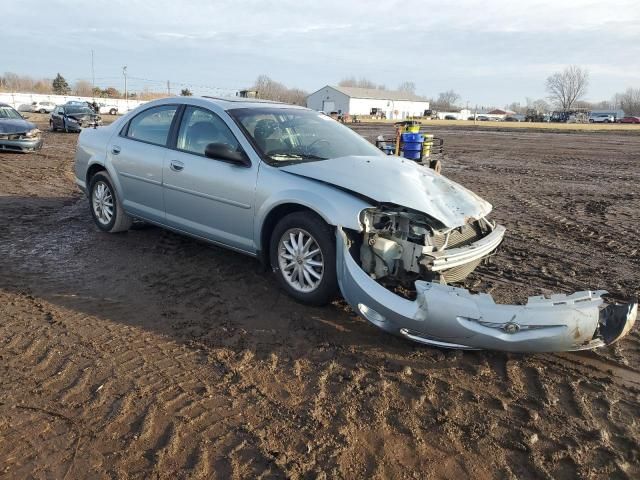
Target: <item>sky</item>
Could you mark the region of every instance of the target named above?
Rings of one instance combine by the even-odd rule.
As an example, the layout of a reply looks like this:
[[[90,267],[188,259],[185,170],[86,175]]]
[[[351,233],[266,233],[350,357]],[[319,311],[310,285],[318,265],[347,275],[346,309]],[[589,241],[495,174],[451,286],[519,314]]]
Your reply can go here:
[[[429,0],[399,1],[321,0],[209,0],[32,0],[24,3],[2,0],[4,21],[0,34],[0,71],[52,78],[58,71],[69,81],[92,80],[91,53],[93,49],[95,83],[103,87],[113,86],[123,91],[122,66],[127,65],[129,90],[165,90],[168,79],[174,93],[187,86],[196,94],[218,95],[250,86],[258,75],[264,74],[291,87],[297,87],[311,92],[350,76],[363,77],[392,89],[405,81],[415,82],[417,93],[431,98],[451,88],[461,95],[461,104],[494,106],[546,97],[545,78],[571,64],[587,68],[591,74],[587,100],[604,100],[629,87],[640,88],[640,9],[639,0]]]

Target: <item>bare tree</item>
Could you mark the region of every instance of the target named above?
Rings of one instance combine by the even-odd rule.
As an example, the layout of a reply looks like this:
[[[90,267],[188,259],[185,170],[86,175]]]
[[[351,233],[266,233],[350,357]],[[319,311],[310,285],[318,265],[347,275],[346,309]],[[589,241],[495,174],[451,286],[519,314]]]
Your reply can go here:
[[[74,83],[73,91],[74,95],[83,96],[87,97],[92,96],[92,87],[91,83],[85,80],[79,80]]]
[[[587,70],[577,66],[572,65],[559,72],[555,73],[546,79],[546,88],[549,94],[549,98],[555,103],[564,111],[569,111],[576,101],[581,99],[586,94],[589,81],[589,75]]]
[[[404,81],[399,85],[398,90],[398,91],[413,94],[415,94],[416,88],[415,83],[410,81]]]
[[[638,116],[640,115],[640,88],[628,88],[625,92],[619,93],[615,95],[613,100],[614,108],[618,107],[623,110],[627,115]]]
[[[530,97],[526,97],[526,103],[527,109],[531,109],[541,113],[550,111],[551,110],[550,106],[546,100],[542,99],[538,99],[536,100]]]
[[[258,98],[278,101],[300,105],[305,105],[306,103],[307,92],[296,88],[288,88],[283,84],[273,80],[269,77],[265,75],[260,75],[256,80],[250,90],[256,90]]]
[[[432,98],[430,101],[430,105],[433,109],[446,111],[449,110],[454,110],[458,108],[456,105],[462,97],[453,90],[443,92],[439,93],[438,98],[434,100]]]
[[[380,89],[380,88],[384,89],[384,86],[382,85],[379,86],[370,80],[363,77],[357,80],[355,76],[351,76],[343,79],[338,83],[339,86],[348,87],[352,87],[372,89]]]

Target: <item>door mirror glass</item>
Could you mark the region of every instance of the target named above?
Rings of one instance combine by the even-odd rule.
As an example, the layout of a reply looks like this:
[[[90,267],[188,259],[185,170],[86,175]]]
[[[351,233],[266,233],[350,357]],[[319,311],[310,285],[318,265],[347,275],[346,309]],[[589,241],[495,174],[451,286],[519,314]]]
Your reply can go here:
[[[245,153],[241,151],[231,149],[228,144],[220,143],[209,143],[205,148],[205,156],[212,159],[224,161],[245,166],[250,166],[249,160]]]

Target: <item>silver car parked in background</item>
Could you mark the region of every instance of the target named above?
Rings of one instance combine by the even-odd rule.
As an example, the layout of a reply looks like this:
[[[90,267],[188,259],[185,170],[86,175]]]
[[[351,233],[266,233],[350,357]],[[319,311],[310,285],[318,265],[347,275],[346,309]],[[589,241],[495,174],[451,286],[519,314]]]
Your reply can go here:
[[[485,348],[512,351],[555,351],[591,348],[614,342],[629,331],[637,314],[637,304],[605,305],[600,291],[530,298],[526,305],[498,305],[487,294],[476,294],[448,284],[459,282],[500,245],[506,229],[490,220],[491,205],[463,187],[413,161],[385,155],[359,135],[325,115],[301,107],[265,102],[184,97],[163,99],[144,104],[107,127],[83,130],[79,138],[75,166],[76,183],[89,195],[90,210],[98,227],[107,232],[127,231],[134,217],[259,258],[272,268],[282,288],[298,301],[319,305],[329,302],[339,290],[355,311],[381,329],[421,343],[453,348]],[[413,291],[413,299],[394,293],[399,286]]]

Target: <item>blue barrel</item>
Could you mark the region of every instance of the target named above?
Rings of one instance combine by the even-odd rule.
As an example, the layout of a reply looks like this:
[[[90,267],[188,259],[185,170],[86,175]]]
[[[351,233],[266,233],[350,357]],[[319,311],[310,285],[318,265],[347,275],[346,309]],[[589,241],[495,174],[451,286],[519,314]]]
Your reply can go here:
[[[420,160],[421,158],[421,150],[402,150],[401,153],[403,157],[408,159],[415,160]]]
[[[402,133],[401,136],[402,143],[401,144],[401,152],[402,156],[408,159],[416,160],[420,160],[421,158],[422,151],[424,139],[423,135],[419,133]]]
[[[401,149],[407,151],[421,151],[422,149],[423,143],[419,142],[405,142],[401,145]]]
[[[402,132],[401,137],[402,142],[418,143],[422,143],[424,140],[423,135],[418,133],[403,133]]]

